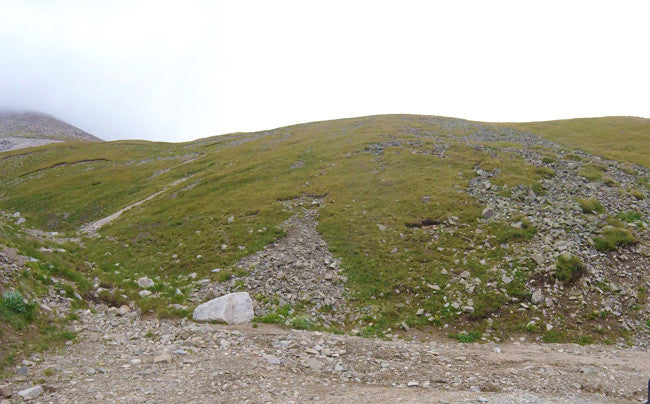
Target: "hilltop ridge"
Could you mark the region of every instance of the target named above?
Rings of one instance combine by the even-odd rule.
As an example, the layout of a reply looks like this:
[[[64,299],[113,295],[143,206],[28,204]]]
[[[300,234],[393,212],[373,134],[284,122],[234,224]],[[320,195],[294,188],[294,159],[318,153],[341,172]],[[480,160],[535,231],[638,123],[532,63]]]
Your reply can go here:
[[[52,143],[68,141],[75,141],[98,142],[102,140],[74,126],[44,113],[23,111],[8,111],[0,110],[0,151],[13,150],[28,147],[39,146]]]

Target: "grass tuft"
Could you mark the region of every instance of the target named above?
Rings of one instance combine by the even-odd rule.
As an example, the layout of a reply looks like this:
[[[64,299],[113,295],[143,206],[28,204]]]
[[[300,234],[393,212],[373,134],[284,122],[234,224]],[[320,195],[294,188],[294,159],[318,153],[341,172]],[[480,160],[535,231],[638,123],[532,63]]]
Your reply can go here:
[[[595,248],[602,252],[614,251],[620,246],[635,244],[637,240],[632,232],[626,229],[611,227],[607,227],[601,232],[601,236],[594,239]]]
[[[577,201],[582,209],[583,213],[590,214],[600,213],[604,212],[604,207],[597,199],[593,198],[585,199],[587,198],[578,198]]]
[[[553,276],[564,284],[568,286],[573,284],[579,280],[585,272],[585,268],[582,262],[578,257],[572,256],[568,257],[560,256],[556,264],[556,270]]]

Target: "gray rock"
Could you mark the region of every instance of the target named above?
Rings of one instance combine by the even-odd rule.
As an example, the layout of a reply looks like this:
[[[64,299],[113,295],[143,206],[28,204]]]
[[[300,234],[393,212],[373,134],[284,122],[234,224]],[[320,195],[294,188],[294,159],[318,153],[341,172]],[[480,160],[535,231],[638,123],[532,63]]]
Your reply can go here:
[[[151,291],[147,290],[141,290],[139,293],[140,296],[143,297],[147,297],[151,295],[152,293]]]
[[[28,400],[33,399],[39,396],[44,392],[43,388],[39,385],[19,391],[18,394],[21,397],[25,400]]]
[[[485,208],[482,212],[483,217],[486,218],[490,218],[494,216],[495,215],[495,211],[491,208]]]
[[[153,360],[154,363],[170,363],[172,362],[172,358],[170,354],[166,353],[164,353],[155,357]]]
[[[138,286],[142,288],[149,288],[154,286],[154,281],[149,278],[145,276],[138,279],[137,282]]]
[[[10,386],[4,385],[2,386],[0,386],[0,398],[12,397],[12,393],[9,387]]]
[[[542,293],[541,289],[536,289],[532,294],[531,298],[531,302],[536,305],[541,303],[544,301],[544,297]]]
[[[253,303],[248,293],[244,292],[235,292],[211,300],[196,307],[193,314],[193,319],[199,321],[219,321],[231,324],[241,324],[250,322],[254,316]]]
[[[322,369],[323,365],[324,364],[320,361],[312,357],[309,358],[304,361],[305,366],[317,371]]]
[[[264,354],[263,356],[270,364],[277,365],[281,365],[281,363],[280,359],[275,356],[276,355],[268,354]]]

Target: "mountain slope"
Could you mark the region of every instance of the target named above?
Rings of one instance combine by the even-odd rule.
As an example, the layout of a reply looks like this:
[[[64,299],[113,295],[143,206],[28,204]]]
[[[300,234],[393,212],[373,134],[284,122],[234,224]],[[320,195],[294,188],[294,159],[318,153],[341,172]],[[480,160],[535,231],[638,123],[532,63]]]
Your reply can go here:
[[[213,294],[236,290],[253,290],[260,321],[283,322],[298,327],[355,330],[364,335],[389,335],[414,327],[432,331],[439,330],[462,339],[497,339],[520,334],[547,341],[647,341],[649,242],[649,169],[632,161],[614,161],[564,146],[535,134],[497,125],[431,116],[385,115],[303,124],[261,132],[229,135],[176,144],[125,141],[86,144],[60,144],[25,154],[10,152],[0,155],[0,209],[21,215],[5,219],[0,241],[22,247],[25,253],[59,267],[76,268],[95,284],[88,296],[118,304],[124,295],[144,309],[167,315],[188,315],[194,305]],[[56,253],[52,241],[45,241],[45,251],[23,239],[34,228],[74,237],[82,227],[142,201],[94,230],[100,237],[85,237],[83,244],[65,243],[66,253]],[[327,301],[302,273],[324,274],[313,282],[343,282],[345,289],[335,302]],[[309,227],[313,216],[322,239],[315,242],[335,257],[326,264],[321,253],[301,250],[311,244]],[[154,280],[153,294],[141,293],[135,281],[145,275]],[[648,152],[650,145],[642,140],[639,146]]]
[[[101,139],[95,137],[80,129],[46,114],[31,112],[18,112],[0,111],[0,151],[12,150],[27,147],[38,146],[51,143],[67,141],[101,141]]]
[[[498,125],[531,132],[558,143],[568,148],[578,148],[606,158],[624,162],[630,162],[650,167],[650,157],[647,152],[650,141],[650,119],[634,117],[602,117],[600,118],[587,118],[564,120],[522,123],[499,123]]]

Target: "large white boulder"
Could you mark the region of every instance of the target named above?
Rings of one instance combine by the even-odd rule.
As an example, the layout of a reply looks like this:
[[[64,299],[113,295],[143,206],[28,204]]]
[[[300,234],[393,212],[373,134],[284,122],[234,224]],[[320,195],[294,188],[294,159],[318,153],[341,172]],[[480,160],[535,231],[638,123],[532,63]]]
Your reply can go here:
[[[193,319],[197,321],[218,321],[230,324],[241,324],[250,322],[254,316],[253,303],[251,298],[247,292],[235,292],[211,300],[197,306],[193,313]]]

